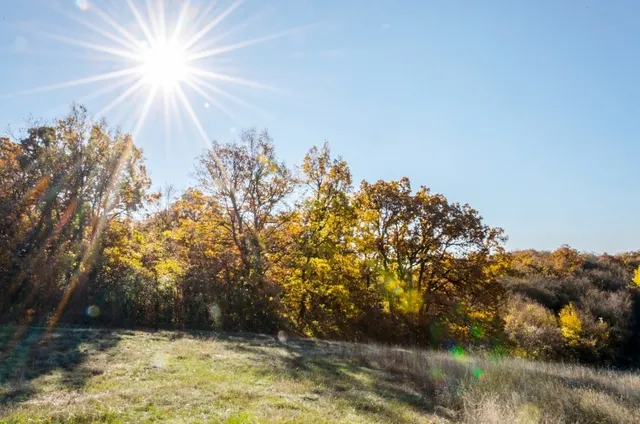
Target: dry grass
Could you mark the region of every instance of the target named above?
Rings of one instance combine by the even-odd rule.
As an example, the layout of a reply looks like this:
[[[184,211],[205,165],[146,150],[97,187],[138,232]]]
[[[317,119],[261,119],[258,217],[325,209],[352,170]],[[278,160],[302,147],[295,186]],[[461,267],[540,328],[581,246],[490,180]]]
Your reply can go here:
[[[638,374],[598,370],[576,366],[536,363],[506,358],[489,358],[378,346],[303,340],[280,343],[272,337],[203,333],[77,330],[57,330],[42,344],[42,330],[30,329],[12,342],[15,329],[0,329],[0,422],[106,422],[323,423],[422,423],[429,422],[510,423],[640,423],[640,378]]]
[[[355,358],[373,368],[394,372],[422,385],[422,392],[434,409],[447,408],[456,421],[478,423],[640,423],[640,374],[613,370],[598,370],[583,366],[534,362],[511,358],[496,358],[464,355],[460,350],[455,354],[440,352],[401,349],[381,346],[342,344],[339,349],[342,357]]]

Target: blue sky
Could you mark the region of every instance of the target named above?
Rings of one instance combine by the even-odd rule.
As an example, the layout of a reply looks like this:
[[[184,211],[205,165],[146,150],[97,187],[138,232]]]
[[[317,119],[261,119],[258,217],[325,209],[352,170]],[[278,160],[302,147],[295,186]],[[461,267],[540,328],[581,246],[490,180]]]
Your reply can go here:
[[[640,248],[640,28],[637,24],[640,8],[637,2],[565,1],[465,1],[247,0],[204,38],[209,39],[251,18],[248,25],[218,43],[231,44],[295,27],[313,24],[286,36],[219,55],[202,65],[207,69],[275,86],[278,92],[225,82],[219,86],[253,106],[220,100],[233,117],[228,116],[191,91],[188,96],[210,139],[231,140],[240,128],[248,126],[267,127],[274,138],[279,156],[289,164],[298,164],[308,148],[328,139],[334,152],[349,161],[355,181],[409,177],[415,187],[426,185],[454,201],[467,202],[480,211],[489,224],[503,226],[510,238],[508,248],[552,249],[565,242],[581,250],[610,253]],[[58,34],[76,40],[114,45],[110,40],[84,27],[67,14],[106,29],[93,10],[96,6],[113,14],[114,19],[137,37],[143,34],[122,0],[94,0],[85,11],[72,0],[27,0],[4,3],[0,13],[0,96],[114,70],[106,54],[50,38],[42,32]],[[168,134],[164,131],[160,100],[153,107],[136,140],[144,150],[155,187],[171,183],[181,188],[190,185],[195,159],[205,146],[185,114],[183,132],[177,126]],[[47,119],[64,112],[70,103],[106,86],[105,82],[8,97],[0,100],[0,126],[19,128],[29,115]],[[106,118],[130,131],[143,98],[114,107]],[[84,101],[93,112],[100,111],[116,94]],[[183,1],[165,0],[168,17],[176,13]],[[207,5],[208,0],[192,0],[194,11]],[[222,0],[211,16],[231,3]]]

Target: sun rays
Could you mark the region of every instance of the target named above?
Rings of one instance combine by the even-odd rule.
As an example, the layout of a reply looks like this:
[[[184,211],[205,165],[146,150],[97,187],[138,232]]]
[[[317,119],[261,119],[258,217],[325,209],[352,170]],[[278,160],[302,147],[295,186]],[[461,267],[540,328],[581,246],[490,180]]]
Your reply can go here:
[[[132,135],[136,136],[142,128],[151,108],[157,104],[164,115],[164,130],[182,127],[180,120],[183,115],[207,145],[210,141],[192,102],[194,98],[200,99],[206,108],[213,107],[228,118],[236,119],[230,110],[229,103],[260,111],[259,107],[229,91],[235,86],[274,91],[275,87],[232,73],[226,73],[212,60],[235,51],[290,35],[307,27],[296,27],[258,37],[222,44],[223,40],[239,34],[257,18],[249,18],[223,31],[221,24],[242,6],[244,0],[236,0],[222,7],[212,0],[196,4],[189,0],[179,3],[166,0],[123,0],[119,2],[120,12],[118,17],[102,2],[87,0],[76,0],[77,10],[57,9],[68,19],[80,25],[87,37],[62,33],[36,31],[50,40],[66,44],[82,51],[98,52],[115,66],[107,72],[101,72],[26,90],[15,94],[23,95],[82,86],[88,88],[87,94],[78,100],[83,101],[100,97],[105,99],[101,109],[96,114],[99,118],[116,111],[133,120]],[[134,112],[125,112],[124,108],[132,108]]]
[[[129,132],[134,139],[142,131],[154,105],[163,114],[163,121],[158,127],[165,132],[165,148],[170,141],[172,128],[184,139],[187,124],[209,148],[211,142],[204,125],[205,121],[194,105],[194,100],[201,101],[206,109],[213,107],[226,117],[236,120],[234,113],[229,109],[230,104],[261,111],[259,107],[233,93],[234,86],[263,90],[276,91],[275,87],[242,76],[236,71],[230,74],[220,67],[217,57],[289,35],[307,27],[298,27],[257,37],[242,36],[244,30],[256,21],[256,17],[245,18],[238,23],[223,30],[221,24],[242,6],[244,0],[236,0],[221,8],[212,0],[200,0],[197,5],[189,0],[180,3],[172,0],[75,0],[76,9],[60,6],[52,6],[64,17],[63,21],[78,24],[79,33],[66,28],[53,32],[50,28],[33,26],[25,29],[55,44],[64,44],[82,54],[80,61],[74,62],[75,68],[89,69],[92,62],[109,65],[96,72],[87,72],[77,78],[59,81],[4,96],[8,97],[79,88],[86,89],[75,101],[82,102],[101,98],[95,118],[99,120],[108,116],[111,122]],[[57,324],[77,286],[82,284],[93,267],[96,247],[105,224],[105,218],[95,216],[91,222],[91,236],[87,241],[87,247],[78,258],[81,265],[70,277],[67,289],[48,323],[43,341]],[[114,191],[124,163],[128,160],[131,149],[129,145],[122,153],[107,188],[108,194]],[[76,210],[76,202],[65,210],[45,246],[49,246]],[[34,190],[40,191],[49,187],[51,180],[44,178]],[[20,274],[9,290],[14,290],[28,275]],[[227,186],[227,178],[223,169],[220,184]],[[231,39],[232,35],[241,37],[225,44],[223,40]],[[34,258],[38,261],[45,250],[40,250]],[[117,114],[123,119],[112,119]],[[90,56],[98,53],[100,59]]]

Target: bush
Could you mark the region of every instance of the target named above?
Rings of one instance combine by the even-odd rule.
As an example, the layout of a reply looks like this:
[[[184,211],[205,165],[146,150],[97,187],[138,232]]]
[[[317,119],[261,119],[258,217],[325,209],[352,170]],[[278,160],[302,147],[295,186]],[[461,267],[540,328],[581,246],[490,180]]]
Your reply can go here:
[[[550,309],[554,310],[559,308],[560,303],[557,292],[558,280],[554,277],[542,275],[532,275],[524,277],[507,277],[502,280],[503,285],[514,294],[524,296]]]
[[[509,302],[507,314],[505,318],[505,332],[510,340],[515,346],[517,355],[533,358],[552,358],[557,356],[563,344],[562,337],[556,318],[550,310],[532,300],[515,295]]]

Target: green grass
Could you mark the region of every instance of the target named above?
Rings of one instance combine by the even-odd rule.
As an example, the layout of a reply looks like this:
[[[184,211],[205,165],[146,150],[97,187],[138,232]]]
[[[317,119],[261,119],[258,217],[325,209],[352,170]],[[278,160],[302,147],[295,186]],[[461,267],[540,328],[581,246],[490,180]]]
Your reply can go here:
[[[29,422],[120,423],[128,422],[223,423],[377,423],[474,422],[516,423],[569,422],[573,423],[640,422],[640,375],[598,370],[576,366],[536,363],[506,358],[471,357],[461,353],[433,352],[377,346],[303,340],[280,343],[272,337],[230,334],[59,329],[47,336],[42,329],[30,328],[22,332],[12,328],[0,328],[0,422],[15,423]]]

